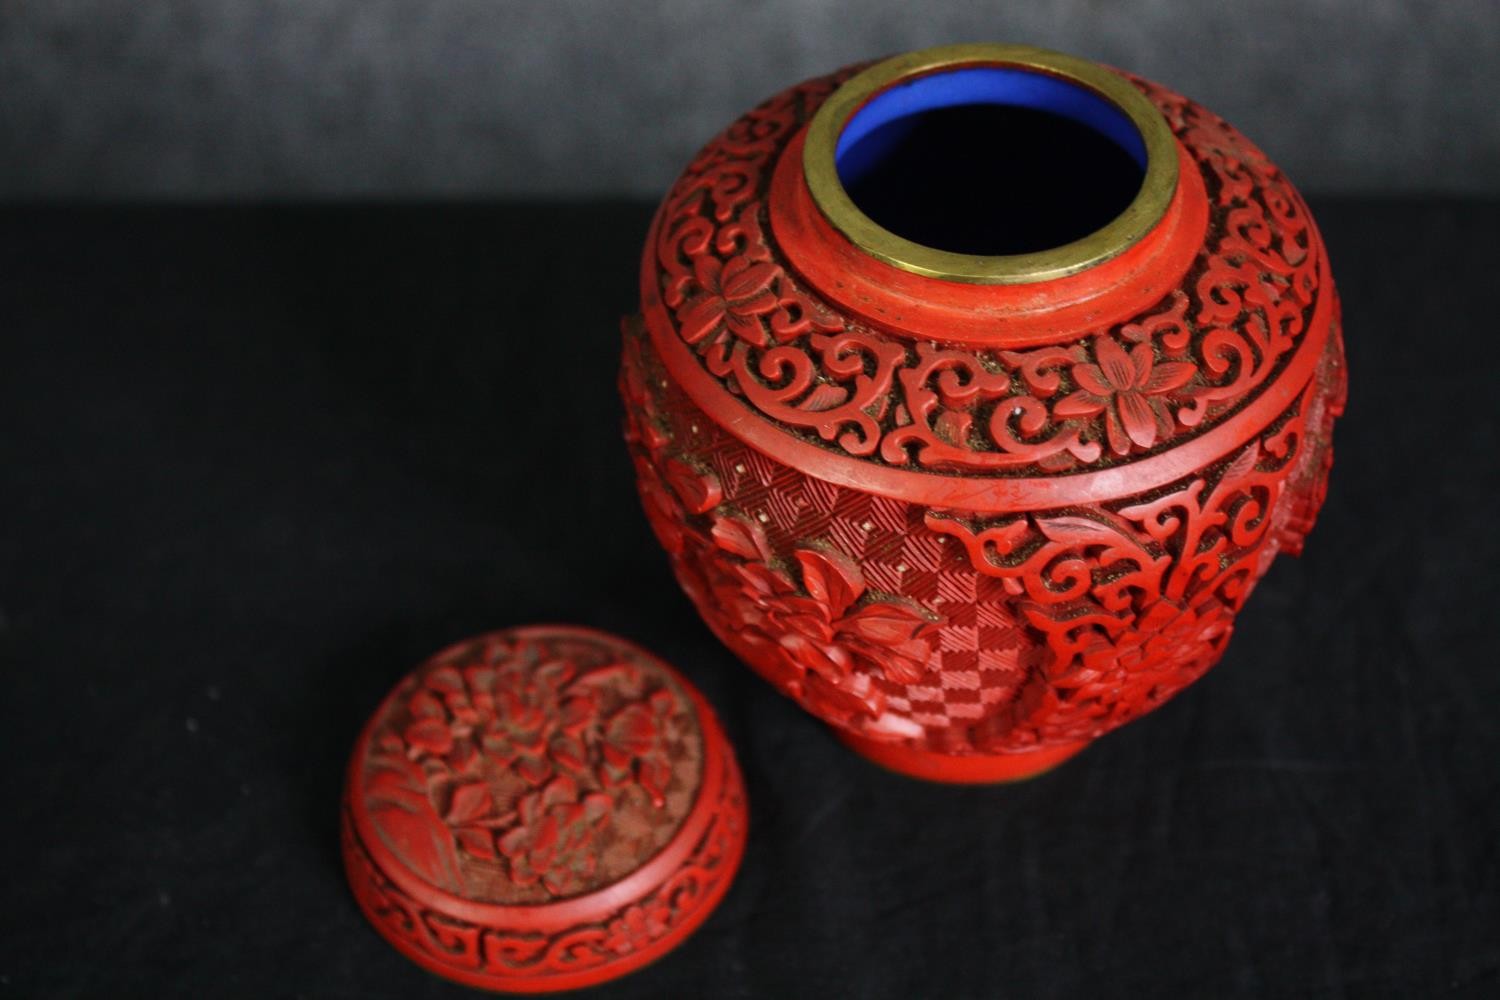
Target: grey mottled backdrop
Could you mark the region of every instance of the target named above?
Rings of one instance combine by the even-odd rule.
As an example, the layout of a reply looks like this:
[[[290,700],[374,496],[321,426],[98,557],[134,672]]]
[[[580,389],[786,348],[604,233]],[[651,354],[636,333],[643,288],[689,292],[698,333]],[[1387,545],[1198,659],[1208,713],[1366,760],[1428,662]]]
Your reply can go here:
[[[1500,193],[1500,0],[1178,0],[925,0],[822,3],[811,0],[450,0],[204,0],[196,3],[0,0],[0,198],[119,198],[492,197],[542,195],[656,195],[697,147],[742,109],[789,83],[851,61],[903,49],[968,39],[1022,41],[1090,56],[1141,72],[1208,104],[1255,138],[1303,187],[1319,191]]]

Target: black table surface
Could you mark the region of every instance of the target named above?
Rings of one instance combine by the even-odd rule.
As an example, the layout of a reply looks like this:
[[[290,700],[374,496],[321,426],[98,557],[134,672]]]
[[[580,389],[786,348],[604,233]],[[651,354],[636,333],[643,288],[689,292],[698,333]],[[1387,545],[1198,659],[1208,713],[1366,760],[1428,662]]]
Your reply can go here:
[[[689,942],[653,967],[596,991],[602,997],[1494,996],[1500,985],[1500,672],[1495,640],[1500,379],[1500,204],[1314,198],[1343,295],[1352,384],[1328,505],[1302,559],[1280,559],[1251,600],[1222,664],[1186,693],[1045,777],[1014,786],[956,788],[916,783],[870,766],[734,660],[695,618],[641,517],[622,443],[614,385],[619,315],[634,306],[637,255],[651,208],[643,204],[9,208],[0,213],[0,850],[0,996],[438,997],[471,995],[410,965],[369,928],[345,887],[336,838],[341,769],[360,723],[403,672],[452,639],[513,624],[566,620],[617,631],[661,653],[699,684],[725,721],[747,775],[753,820],[744,868],[720,909]]]

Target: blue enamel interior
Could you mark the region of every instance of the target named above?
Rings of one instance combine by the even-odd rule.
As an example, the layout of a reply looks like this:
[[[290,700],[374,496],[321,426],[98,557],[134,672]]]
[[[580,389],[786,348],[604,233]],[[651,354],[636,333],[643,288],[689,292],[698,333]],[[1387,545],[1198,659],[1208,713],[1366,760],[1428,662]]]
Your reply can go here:
[[[893,86],[875,95],[848,120],[835,147],[835,165],[844,186],[854,183],[913,127],[924,112],[950,107],[995,104],[1025,107],[1076,120],[1110,139],[1132,157],[1144,172],[1147,159],[1144,141],[1129,117],[1111,102],[1083,86],[1037,71],[1008,67],[977,66],[925,75]]]

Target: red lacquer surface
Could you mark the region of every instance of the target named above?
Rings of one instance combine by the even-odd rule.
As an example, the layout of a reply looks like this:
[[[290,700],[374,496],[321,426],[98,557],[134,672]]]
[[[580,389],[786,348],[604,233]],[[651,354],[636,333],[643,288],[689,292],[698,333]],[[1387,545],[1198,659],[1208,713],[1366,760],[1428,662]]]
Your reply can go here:
[[[726,892],[744,852],[746,811],[741,778],[721,729],[701,696],[656,658],[609,635],[572,627],[533,627],[482,636],[440,652],[401,683],[370,720],[350,760],[343,821],[344,860],[356,899],[375,927],[402,953],[432,972],[469,985],[505,992],[543,992],[587,986],[617,977],[662,956],[698,927]]]
[[[1279,551],[1298,552],[1326,490],[1333,420],[1343,410],[1345,375],[1336,299],[1322,242],[1300,196],[1256,147],[1212,113],[1154,84],[1132,79],[1162,112],[1177,139],[1182,176],[1166,215],[1141,243],[1096,268],[1054,281],[1017,285],[968,285],[902,272],[853,247],[818,214],[800,170],[806,121],[848,71],[785,91],[743,117],[702,151],[663,201],[649,236],[641,273],[642,315],[625,323],[622,385],[630,444],[646,511],[684,589],[715,633],[752,667],[882,765],[934,780],[1006,780],[1042,770],[1168,699],[1219,660],[1243,602]]]

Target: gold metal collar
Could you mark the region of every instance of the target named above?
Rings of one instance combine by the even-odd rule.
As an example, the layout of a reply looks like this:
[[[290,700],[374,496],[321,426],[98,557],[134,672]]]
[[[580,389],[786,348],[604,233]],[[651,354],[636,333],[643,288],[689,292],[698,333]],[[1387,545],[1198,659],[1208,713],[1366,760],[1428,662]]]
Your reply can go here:
[[[1071,275],[1116,256],[1144,237],[1161,219],[1174,194],[1178,177],[1176,141],[1164,118],[1140,90],[1122,76],[1093,62],[1029,46],[982,43],[936,47],[892,57],[869,67],[840,86],[817,111],[809,126],[803,154],[805,178],[815,202],[828,221],[863,251],[898,268],[929,277],[976,284],[1024,284]],[[846,123],[871,97],[897,83],[941,71],[974,66],[1007,66],[1033,70],[1067,80],[1093,91],[1119,108],[1137,128],[1146,149],[1146,168],[1141,188],[1127,209],[1102,228],[1074,242],[1043,251],[1014,255],[984,256],[945,252],[907,240],[876,224],[853,203],[839,179],[835,159],[837,143]]]

